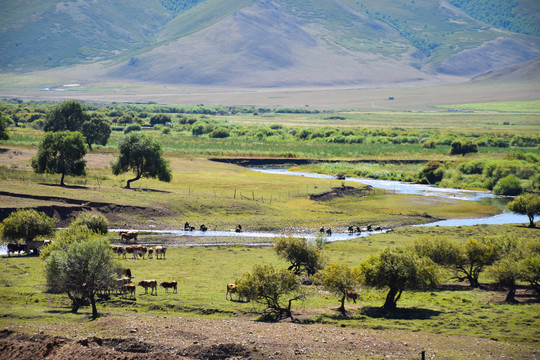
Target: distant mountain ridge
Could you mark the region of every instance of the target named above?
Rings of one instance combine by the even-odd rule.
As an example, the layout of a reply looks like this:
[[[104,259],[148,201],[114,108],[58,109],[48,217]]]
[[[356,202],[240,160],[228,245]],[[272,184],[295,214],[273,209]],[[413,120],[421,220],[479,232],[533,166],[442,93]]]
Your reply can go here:
[[[123,80],[173,84],[254,87],[365,85],[390,84],[440,80],[448,76],[470,78],[510,66],[518,66],[540,57],[540,6],[536,0],[496,0],[497,7],[489,6],[490,1],[448,0],[260,0],[102,0],[91,1],[24,0],[16,2],[0,0],[3,10],[0,14],[0,72],[24,72],[100,62],[100,66],[84,75],[86,80]]]

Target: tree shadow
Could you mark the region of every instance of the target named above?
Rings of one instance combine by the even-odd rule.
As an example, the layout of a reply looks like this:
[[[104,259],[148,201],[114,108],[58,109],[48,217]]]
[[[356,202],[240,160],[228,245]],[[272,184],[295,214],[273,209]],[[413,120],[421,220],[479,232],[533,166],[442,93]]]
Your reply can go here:
[[[360,314],[368,317],[377,319],[382,318],[387,319],[410,320],[422,320],[429,319],[439,315],[443,312],[430,309],[416,308],[398,308],[392,311],[389,311],[381,307],[364,307],[360,310]]]
[[[38,184],[41,185],[54,187],[58,187],[68,189],[88,189],[88,187],[87,186],[73,185],[65,185],[63,186],[59,184],[41,183]]]
[[[0,154],[3,153],[5,153],[9,151],[9,149],[5,148],[0,148]]]
[[[123,189],[127,190],[138,191],[149,192],[166,193],[171,193],[170,191],[154,189],[146,188],[129,188],[123,187]]]

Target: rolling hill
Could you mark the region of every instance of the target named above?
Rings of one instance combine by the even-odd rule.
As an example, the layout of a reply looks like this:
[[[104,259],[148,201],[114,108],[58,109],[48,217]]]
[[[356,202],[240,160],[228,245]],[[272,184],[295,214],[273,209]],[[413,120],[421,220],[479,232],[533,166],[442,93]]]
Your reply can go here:
[[[79,73],[79,81],[130,81],[163,84],[239,87],[292,87],[400,84],[420,82],[444,82],[453,79],[467,79],[510,66],[519,66],[540,57],[540,27],[539,4],[534,0],[399,0],[134,0],[60,1],[56,0],[18,1],[1,0],[0,26],[0,70],[3,74],[50,70],[72,68],[69,74]]]

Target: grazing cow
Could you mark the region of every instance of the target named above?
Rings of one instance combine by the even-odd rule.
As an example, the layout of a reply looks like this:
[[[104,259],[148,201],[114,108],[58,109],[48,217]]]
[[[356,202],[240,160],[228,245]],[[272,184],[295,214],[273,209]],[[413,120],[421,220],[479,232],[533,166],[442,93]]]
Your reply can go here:
[[[377,226],[373,229],[376,231],[381,231],[382,230],[381,226]]]
[[[131,270],[128,267],[126,270],[125,268],[124,274],[125,272],[125,277],[129,278],[131,280],[133,278]]]
[[[238,293],[238,289],[236,284],[232,283],[228,283],[226,287],[226,300],[228,297],[230,293],[230,300],[232,300],[232,294],[237,293]]]
[[[238,224],[235,229],[235,232],[239,233],[242,232],[242,226],[239,224]]]
[[[332,231],[330,227],[326,232],[327,236],[331,236],[332,235]]]
[[[131,279],[128,277],[121,277],[123,278],[118,278],[116,281],[116,295],[125,293],[124,292],[124,286],[127,284],[131,284]]]
[[[203,224],[200,226],[200,231],[205,232],[208,230],[206,226]]]
[[[147,257],[148,259],[152,259],[153,258],[154,248],[150,247],[148,249],[148,253]]]
[[[358,298],[358,293],[354,291],[348,290],[346,294],[347,303],[348,301],[349,303],[351,299],[356,305],[356,301]]]
[[[121,291],[122,295],[124,296],[128,294],[131,296],[129,297],[135,297],[136,290],[136,286],[132,284],[124,284],[123,286],[122,284]]]
[[[121,248],[122,255],[125,260],[127,258],[127,254],[132,254],[133,259],[137,259],[137,255],[136,248],[135,246],[126,246]]]
[[[137,246],[135,249],[135,258],[138,259],[138,256],[141,256],[144,261],[147,251],[147,247],[145,246]]]
[[[175,281],[170,281],[166,282],[161,282],[160,285],[161,286],[165,289],[166,293],[168,293],[168,289],[172,288],[173,289],[173,293],[177,293],[177,282]]]
[[[370,224],[368,225],[367,226],[367,231],[372,231],[372,225]]]
[[[156,259],[165,259],[166,249],[168,249],[164,246],[157,246],[155,247]]]
[[[356,233],[360,234],[361,232],[361,230],[359,226],[356,226],[355,229]]]
[[[351,235],[354,233],[354,228],[353,226],[349,226],[348,229],[348,234]]]
[[[184,225],[184,231],[190,231],[191,227],[187,221]]]
[[[145,290],[145,294],[148,294],[148,288],[152,289],[151,290],[151,295],[155,295],[157,296],[157,281],[155,280],[141,280],[138,284],[138,286],[142,286]]]
[[[14,253],[17,252],[20,257],[20,252],[22,251],[26,253],[27,251],[27,245],[25,244],[15,244],[11,243],[7,245],[7,253],[8,257],[10,257],[10,253]]]
[[[133,239],[135,243],[137,240],[138,232],[134,231],[121,231],[119,233],[122,242],[128,242],[128,241]]]
[[[324,227],[321,227],[319,230],[320,233],[323,234],[325,233],[325,231]]]

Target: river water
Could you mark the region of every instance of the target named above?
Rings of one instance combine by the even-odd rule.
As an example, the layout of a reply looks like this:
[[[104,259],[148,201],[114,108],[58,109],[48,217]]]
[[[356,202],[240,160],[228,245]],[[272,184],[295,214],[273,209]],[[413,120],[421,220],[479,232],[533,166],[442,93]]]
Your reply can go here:
[[[486,224],[490,225],[516,223],[528,223],[528,217],[508,211],[504,207],[511,198],[498,196],[486,191],[476,191],[446,188],[441,188],[430,185],[417,184],[395,181],[353,177],[346,177],[343,181],[357,182],[400,194],[442,197],[462,200],[487,202],[500,208],[503,213],[489,217],[443,220],[414,226],[469,226]],[[284,235],[280,233],[262,232],[246,232],[237,233],[233,230],[215,231],[209,230],[205,232],[199,231],[169,230],[137,229],[143,231],[167,234],[175,236],[206,237],[214,237],[225,238],[229,237],[264,238],[270,239]],[[314,173],[290,171],[286,169],[260,168],[250,168],[251,170],[270,174],[306,177],[324,179],[335,179],[335,176]],[[339,241],[386,232],[386,230],[379,231],[363,232],[361,234],[335,233],[327,237],[327,241]],[[311,239],[315,238],[314,234],[295,233],[286,235]],[[110,229],[111,234],[119,231],[136,230],[136,229]],[[211,244],[205,243],[204,246],[230,244],[225,239],[222,243]],[[6,254],[8,249],[4,246],[0,246],[0,254]],[[252,243],[257,246],[270,245],[272,243]],[[198,244],[186,244],[186,246],[192,246]]]

